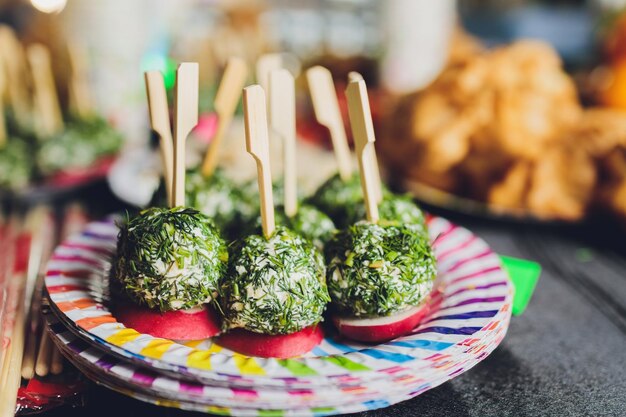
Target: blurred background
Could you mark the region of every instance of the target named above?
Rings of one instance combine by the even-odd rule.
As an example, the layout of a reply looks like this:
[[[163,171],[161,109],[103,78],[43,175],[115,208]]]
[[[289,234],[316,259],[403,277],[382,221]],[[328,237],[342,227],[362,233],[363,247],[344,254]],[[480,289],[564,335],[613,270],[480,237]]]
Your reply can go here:
[[[620,109],[626,108],[626,0],[565,0],[561,1],[419,0],[226,1],[208,0],[4,0],[0,2],[0,23],[13,29],[22,46],[44,44],[50,52],[55,88],[64,120],[75,114],[72,96],[76,77],[81,79],[91,111],[112,125],[124,137],[120,152],[114,147],[107,153],[122,154],[150,145],[143,70],[161,69],[168,89],[173,88],[175,68],[180,61],[198,61],[201,69],[201,111],[210,116],[215,92],[228,57],[244,57],[252,70],[263,54],[281,53],[281,64],[298,76],[298,130],[301,140],[329,149],[328,131],[315,122],[303,70],[320,63],[332,71],[341,105],[345,113],[344,88],[348,71],[359,71],[367,81],[376,125],[379,157],[388,182],[429,204],[484,215],[550,221],[578,221],[594,213],[607,213],[622,221],[626,218],[626,122]],[[48,169],[36,160],[28,181],[4,185],[10,190],[45,181],[51,172],[75,165],[92,167],[105,152],[95,153],[86,163],[67,161],[67,165]],[[4,94],[10,136],[12,118],[20,119],[12,93],[11,62],[22,59],[5,51],[7,89]],[[23,73],[24,94],[36,94],[32,77]],[[211,117],[204,122],[205,143],[211,139]],[[145,205],[150,190],[132,204]],[[251,70],[250,83],[260,76]],[[51,154],[64,154],[62,145]],[[37,159],[56,159],[48,154]]]

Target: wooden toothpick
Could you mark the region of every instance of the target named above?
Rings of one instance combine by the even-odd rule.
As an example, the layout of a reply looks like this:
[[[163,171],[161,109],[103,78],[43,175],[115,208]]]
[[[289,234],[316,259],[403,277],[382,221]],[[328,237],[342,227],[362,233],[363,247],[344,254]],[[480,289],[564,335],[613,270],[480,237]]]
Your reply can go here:
[[[365,83],[362,79],[349,82],[346,93],[348,104],[350,122],[355,143],[355,147],[359,164],[361,181],[364,193],[368,221],[375,223],[379,220],[379,215],[374,186],[373,181],[372,166],[372,160],[369,148],[375,142],[375,138],[368,97]]]
[[[52,70],[50,54],[49,50],[44,46],[40,44],[32,44],[27,49],[27,56],[33,76],[34,98],[35,114],[37,115],[36,122],[37,133],[42,137],[49,137],[59,132],[63,129],[63,122]]]
[[[0,55],[6,74],[7,89],[10,105],[15,115],[18,122],[21,126],[27,126],[30,122],[30,107],[28,99],[29,95],[26,84],[25,75],[27,74],[24,50],[13,29],[5,25],[0,25]]]
[[[73,112],[82,118],[86,118],[94,113],[93,105],[89,86],[88,73],[87,54],[85,48],[74,41],[68,42],[68,52],[71,69],[71,76],[69,81],[70,107]]]
[[[163,77],[161,71],[149,71],[144,73],[149,109],[149,117],[152,130],[158,134],[160,139],[160,149],[163,165],[165,185],[168,205],[173,208],[173,180],[174,148],[169,116],[169,112],[166,91]]]
[[[295,96],[295,83],[294,78],[290,72],[284,68],[270,72],[270,91],[269,96],[270,108],[273,109],[270,115],[270,126],[281,138],[283,142],[284,174],[284,202],[285,214],[289,217],[294,217],[298,210],[297,197],[296,141]]]
[[[254,157],[257,167],[258,184],[260,197],[261,214],[263,233],[267,239],[274,233],[275,227],[274,211],[272,187],[269,154],[269,144],[265,93],[262,87],[258,85],[253,85],[244,88],[243,93],[244,115],[247,151]]]
[[[218,123],[217,130],[206,152],[202,167],[202,174],[206,177],[211,176],[217,167],[219,151],[220,145],[230,125],[246,80],[248,72],[247,65],[243,59],[232,57],[228,62],[217,92],[214,104],[215,110],[218,116]]]
[[[345,129],[340,111],[336,92],[332,76],[329,70],[320,66],[316,66],[309,69],[306,74],[315,114],[317,121],[329,129],[340,176],[343,181],[347,181],[351,177],[352,171],[350,156],[350,150],[347,141]]]
[[[270,53],[268,54],[264,54],[259,57],[257,61],[256,68],[256,74],[257,82],[265,91],[269,91],[269,85],[270,73],[275,70],[283,68],[283,59],[281,53]]]
[[[173,197],[172,206],[175,207],[185,205],[185,142],[187,137],[191,131],[198,123],[198,109],[199,67],[197,63],[181,63],[177,69],[176,78],[174,112],[174,130]]]
[[[372,179],[377,203],[380,204],[383,198],[382,187],[382,183],[375,145],[373,142],[369,147],[369,151],[371,160],[372,174]],[[348,82],[364,80],[363,76],[359,73],[355,71],[351,71],[348,75]]]
[[[7,135],[4,105],[5,92],[7,83],[6,74],[4,66],[0,60],[0,149],[3,148],[6,143],[7,139]]]

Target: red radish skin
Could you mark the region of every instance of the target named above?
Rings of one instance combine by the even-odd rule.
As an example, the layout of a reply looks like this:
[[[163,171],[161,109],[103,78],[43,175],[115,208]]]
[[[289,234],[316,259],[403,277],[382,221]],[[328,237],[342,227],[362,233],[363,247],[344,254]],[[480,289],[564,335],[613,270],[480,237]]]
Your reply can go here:
[[[129,304],[118,305],[114,312],[116,319],[127,327],[142,333],[161,338],[184,341],[189,340],[200,340],[216,336],[220,331],[220,321],[218,315],[210,308],[205,306],[187,310],[168,311],[164,313],[145,307]]]
[[[382,342],[391,340],[406,334],[413,330],[428,313],[430,309],[429,301],[425,301],[420,306],[414,307],[406,311],[390,316],[371,318],[346,318],[337,316],[333,317],[333,322],[337,328],[340,334],[347,338],[362,342]]]
[[[323,333],[320,325],[313,325],[295,333],[284,335],[266,335],[252,332],[242,329],[236,329],[222,335],[218,338],[217,343],[224,347],[239,353],[250,356],[285,359],[301,355],[310,351],[322,341],[323,337]]]

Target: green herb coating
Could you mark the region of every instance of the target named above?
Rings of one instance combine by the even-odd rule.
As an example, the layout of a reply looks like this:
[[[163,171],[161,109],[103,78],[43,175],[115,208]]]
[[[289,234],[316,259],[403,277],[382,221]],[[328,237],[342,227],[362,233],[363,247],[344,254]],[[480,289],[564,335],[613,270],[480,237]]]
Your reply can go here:
[[[309,241],[287,228],[279,226],[269,239],[259,235],[251,235],[232,244],[230,248],[231,255],[227,273],[220,287],[219,302],[225,317],[225,325],[229,328],[244,328],[250,331],[265,334],[290,334],[321,321],[326,305],[330,300],[325,280],[325,268],[322,257]]]
[[[33,164],[31,154],[31,149],[28,144],[21,138],[11,137],[0,150],[0,188],[4,188],[14,190],[27,186],[33,172]]]
[[[419,304],[432,289],[436,273],[436,261],[427,235],[414,225],[381,221],[377,225],[363,221],[355,224],[340,232],[326,245],[327,281],[334,308],[341,314],[356,317],[372,317],[387,316]]]
[[[37,165],[43,174],[50,174],[60,170],[71,168],[86,168],[102,157],[114,154],[118,151],[122,143],[122,135],[114,129],[103,118],[93,117],[95,118],[70,121],[64,131],[58,135],[42,141],[37,154]]]
[[[242,192],[241,187],[226,177],[221,170],[217,170],[210,178],[204,177],[198,168],[187,172],[186,181],[186,204],[197,209],[213,219],[215,223],[228,238],[232,239],[240,235],[252,218],[257,215],[258,211],[257,205],[247,196]]]
[[[344,228],[351,224],[353,219],[358,218],[358,216],[355,212],[359,207],[363,206],[364,199],[359,174],[355,172],[348,180],[344,182],[337,173],[324,182],[312,196],[306,202],[315,206],[328,215],[333,221],[337,227]],[[387,189],[383,187],[383,194],[387,195],[389,193]]]
[[[211,220],[196,210],[182,207],[174,208],[152,208],[145,210],[122,225],[118,238],[118,256],[115,274],[130,298],[140,304],[166,311],[191,308],[211,301],[217,293],[219,282],[225,271],[228,258],[227,248]]]
[[[413,201],[410,196],[404,195],[395,195],[389,194],[384,197],[382,202],[378,206],[379,214],[379,218],[389,221],[396,221],[403,224],[412,224],[420,227],[422,232],[426,231],[425,217],[422,211]],[[354,213],[354,218],[350,219],[350,224],[366,219],[366,211],[364,203],[355,207]]]
[[[322,250],[324,246],[333,236],[336,232],[335,226],[332,220],[324,213],[315,207],[308,204],[302,204],[298,206],[297,214],[292,217],[286,216],[283,205],[277,206],[275,212],[275,223],[283,225],[307,239],[311,241],[317,249]],[[261,218],[257,217],[255,232],[260,234],[261,230]]]

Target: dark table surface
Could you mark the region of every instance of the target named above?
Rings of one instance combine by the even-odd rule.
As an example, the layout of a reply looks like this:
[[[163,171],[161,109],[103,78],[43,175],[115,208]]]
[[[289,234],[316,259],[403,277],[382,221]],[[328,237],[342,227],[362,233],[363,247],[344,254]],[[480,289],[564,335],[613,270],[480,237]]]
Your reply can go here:
[[[513,318],[506,338],[492,354],[474,368],[454,379],[411,400],[384,409],[362,413],[358,416],[570,416],[626,416],[626,230],[610,222],[598,221],[580,226],[550,226],[513,224],[447,215],[454,221],[467,227],[486,240],[498,253],[536,261],[542,265],[543,272],[525,314]],[[86,394],[84,407],[72,409],[63,408],[45,413],[44,417],[101,416],[192,416],[196,414],[145,404],[93,385]]]

